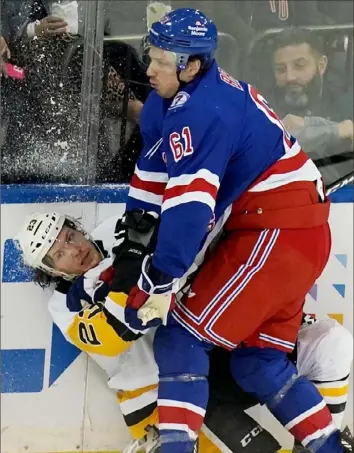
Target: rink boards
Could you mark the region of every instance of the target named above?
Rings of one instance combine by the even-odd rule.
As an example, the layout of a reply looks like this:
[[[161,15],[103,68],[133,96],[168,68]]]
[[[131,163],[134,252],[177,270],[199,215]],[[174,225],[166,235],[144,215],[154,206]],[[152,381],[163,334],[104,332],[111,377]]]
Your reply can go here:
[[[2,186],[1,199],[1,262],[2,266],[1,313],[1,453],[115,452],[120,451],[129,439],[114,394],[106,386],[106,378],[103,372],[83,354],[66,342],[52,323],[46,307],[49,292],[33,285],[31,275],[21,264],[19,255],[12,238],[27,215],[35,211],[58,211],[79,218],[90,231],[103,220],[113,215],[123,213],[127,190],[126,186],[109,185],[93,187],[60,185],[61,186]],[[332,196],[331,222],[333,237],[332,255],[323,275],[307,298],[306,306],[307,312],[333,316],[353,332],[353,188],[345,188]],[[251,413],[278,438],[284,448],[291,449],[292,439],[267,412],[254,408]],[[353,427],[353,397],[350,397],[346,423]]]

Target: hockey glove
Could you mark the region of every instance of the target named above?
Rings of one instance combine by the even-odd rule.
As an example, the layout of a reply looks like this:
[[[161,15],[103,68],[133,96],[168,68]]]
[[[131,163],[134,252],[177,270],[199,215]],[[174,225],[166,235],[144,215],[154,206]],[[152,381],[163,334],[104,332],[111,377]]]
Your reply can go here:
[[[143,259],[154,250],[156,244],[158,219],[158,215],[153,212],[148,212],[141,210],[127,211],[122,218],[117,221],[115,232],[115,237],[116,241],[113,246],[112,252],[115,256],[113,264],[115,271],[114,278],[112,284],[112,290],[118,292],[124,292],[128,294],[137,281],[140,275]]]
[[[152,211],[147,211],[140,209],[128,211],[117,222],[114,235],[115,241],[112,248],[112,252],[115,257],[114,265],[118,262],[121,255],[126,253],[131,249],[134,251],[140,251],[145,254],[153,252],[156,246],[157,228],[159,222],[159,218],[158,214]]]
[[[131,291],[128,298],[125,318],[127,323],[136,329],[140,329],[150,327],[154,325],[162,324],[166,325],[169,312],[174,308],[176,297],[176,286],[177,280],[172,278],[155,268],[151,263],[151,256],[146,256],[143,262],[142,271],[137,286]]]
[[[79,311],[87,304],[93,304],[104,301],[109,292],[112,279],[115,271],[111,265],[111,259],[105,259],[96,267],[90,270],[84,275],[78,277],[71,285],[67,295],[67,305],[70,311]]]

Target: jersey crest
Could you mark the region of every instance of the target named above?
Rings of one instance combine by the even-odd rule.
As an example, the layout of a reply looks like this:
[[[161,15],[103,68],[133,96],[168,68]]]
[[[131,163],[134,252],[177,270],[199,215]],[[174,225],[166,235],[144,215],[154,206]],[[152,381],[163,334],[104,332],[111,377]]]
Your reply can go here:
[[[183,106],[188,100],[189,100],[190,96],[187,92],[181,91],[175,96],[169,108],[169,110]]]

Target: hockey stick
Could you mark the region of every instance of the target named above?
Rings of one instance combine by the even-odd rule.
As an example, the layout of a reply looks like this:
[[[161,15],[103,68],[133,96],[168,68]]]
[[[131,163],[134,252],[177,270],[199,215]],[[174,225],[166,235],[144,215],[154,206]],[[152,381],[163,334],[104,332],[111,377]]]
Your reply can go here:
[[[354,168],[352,171],[332,184],[328,185],[326,192],[327,197],[328,196],[345,186],[353,182],[354,180]],[[354,191],[354,186],[353,189]]]
[[[323,166],[345,162],[352,160],[353,160],[354,156],[353,155],[353,151],[349,151],[351,152],[346,152],[341,154],[330,156],[323,158],[317,159],[313,159],[313,161],[318,168],[322,167]]]

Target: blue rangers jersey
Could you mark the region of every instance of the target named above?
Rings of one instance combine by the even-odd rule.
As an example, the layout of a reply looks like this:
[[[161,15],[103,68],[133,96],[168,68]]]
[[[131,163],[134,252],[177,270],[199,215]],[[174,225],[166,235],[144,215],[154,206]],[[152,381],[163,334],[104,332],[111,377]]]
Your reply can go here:
[[[234,201],[248,190],[263,192],[279,187],[293,181],[319,181],[322,177],[313,162],[304,154],[295,138],[289,135],[275,113],[254,87],[234,79],[214,62],[211,68],[192,82],[185,85],[173,99],[163,99],[154,91],[149,95],[141,115],[141,131],[145,143],[131,183],[126,209],[143,208],[161,213],[158,243],[152,262],[156,268],[172,277],[181,277],[190,267],[216,222],[226,213]],[[266,171],[279,161],[281,166],[269,175]],[[263,180],[257,182],[263,174]]]

